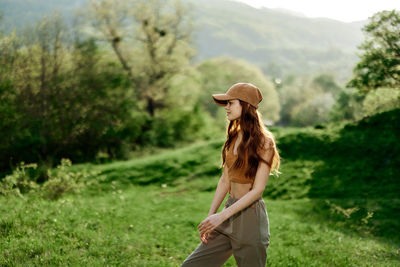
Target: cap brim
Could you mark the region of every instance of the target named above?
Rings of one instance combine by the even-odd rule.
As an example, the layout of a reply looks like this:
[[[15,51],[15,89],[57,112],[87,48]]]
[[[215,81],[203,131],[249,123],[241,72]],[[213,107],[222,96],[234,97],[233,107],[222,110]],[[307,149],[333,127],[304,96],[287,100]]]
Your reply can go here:
[[[226,105],[228,100],[230,100],[235,99],[235,98],[226,94],[213,94],[212,96],[215,103],[220,106],[224,106]]]

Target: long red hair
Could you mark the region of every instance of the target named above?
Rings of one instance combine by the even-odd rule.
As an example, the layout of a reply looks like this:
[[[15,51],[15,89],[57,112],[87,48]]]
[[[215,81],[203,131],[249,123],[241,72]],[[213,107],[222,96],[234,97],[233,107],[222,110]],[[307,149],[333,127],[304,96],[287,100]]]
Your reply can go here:
[[[239,130],[242,130],[243,136],[242,140],[238,148],[238,156],[232,168],[242,168],[246,162],[248,167],[245,173],[245,177],[254,179],[260,162],[261,161],[265,163],[269,166],[271,172],[274,171],[277,176],[279,176],[280,156],[276,146],[274,135],[266,128],[262,121],[261,115],[258,110],[246,102],[239,100],[242,107],[242,111],[240,119],[236,120],[230,122],[227,129],[227,139],[222,150],[222,166],[225,164],[227,151],[233,141],[237,136]],[[267,146],[273,149],[273,157],[271,162],[266,162],[258,153],[259,149]]]

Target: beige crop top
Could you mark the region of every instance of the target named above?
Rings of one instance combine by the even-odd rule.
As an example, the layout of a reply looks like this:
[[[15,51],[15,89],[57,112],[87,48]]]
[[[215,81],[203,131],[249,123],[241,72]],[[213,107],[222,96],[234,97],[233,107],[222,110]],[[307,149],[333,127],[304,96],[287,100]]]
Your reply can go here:
[[[254,178],[256,177],[251,178],[247,178],[245,177],[245,173],[248,167],[248,163],[246,161],[244,167],[239,169],[233,169],[233,165],[238,156],[233,154],[234,150],[234,148],[237,137],[235,137],[232,142],[227,152],[225,160],[226,160],[226,165],[228,168],[228,174],[229,180],[238,183],[245,184],[249,183],[253,184],[254,182]],[[272,149],[267,153],[268,159],[264,159],[268,162],[269,167],[271,167],[272,160],[273,156],[273,149]]]

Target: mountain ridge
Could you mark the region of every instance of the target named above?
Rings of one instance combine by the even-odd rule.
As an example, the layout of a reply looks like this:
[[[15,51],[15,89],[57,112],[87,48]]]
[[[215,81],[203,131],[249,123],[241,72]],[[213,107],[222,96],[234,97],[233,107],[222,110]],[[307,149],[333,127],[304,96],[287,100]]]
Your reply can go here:
[[[186,0],[182,2],[192,6],[192,13],[195,26],[194,43],[198,50],[196,61],[219,56],[227,56],[245,59],[261,68],[265,74],[271,77],[282,77],[289,74],[306,75],[324,72],[333,74],[340,82],[344,82],[350,77],[352,69],[358,59],[355,53],[363,38],[361,28],[365,21],[348,23],[326,18],[314,18],[302,17],[267,8],[254,8],[244,3],[224,0]],[[27,2],[23,0],[2,0],[0,8],[3,12],[4,22],[8,31],[13,27],[21,27],[26,24],[38,20],[42,15],[50,13],[56,9],[60,10],[67,22],[71,22],[74,8],[84,5],[88,0],[59,0],[55,2],[51,0],[35,0]]]

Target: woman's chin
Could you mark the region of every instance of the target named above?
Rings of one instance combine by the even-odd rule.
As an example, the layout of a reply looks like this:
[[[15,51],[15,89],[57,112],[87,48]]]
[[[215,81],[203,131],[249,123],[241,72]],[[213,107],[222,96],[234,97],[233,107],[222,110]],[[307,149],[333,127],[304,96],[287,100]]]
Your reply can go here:
[[[234,118],[230,116],[227,116],[227,119],[230,121],[234,121],[238,119],[239,118]]]

